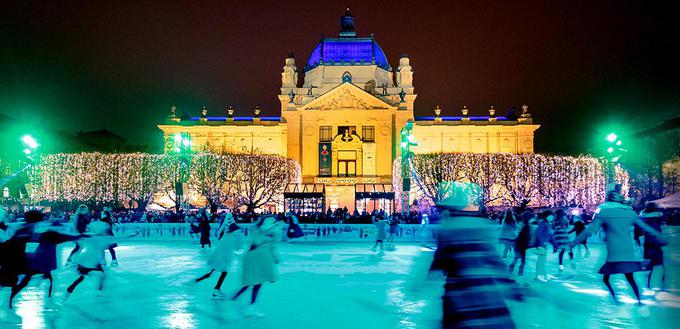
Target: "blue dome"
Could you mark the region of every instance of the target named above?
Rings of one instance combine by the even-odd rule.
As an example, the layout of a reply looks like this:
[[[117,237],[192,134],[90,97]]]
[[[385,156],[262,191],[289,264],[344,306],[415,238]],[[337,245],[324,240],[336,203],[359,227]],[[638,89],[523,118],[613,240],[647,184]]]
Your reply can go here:
[[[374,64],[386,70],[392,71],[384,52],[373,38],[356,38],[352,37],[344,38],[324,38],[313,50],[305,67],[306,72],[320,65],[369,65]]]

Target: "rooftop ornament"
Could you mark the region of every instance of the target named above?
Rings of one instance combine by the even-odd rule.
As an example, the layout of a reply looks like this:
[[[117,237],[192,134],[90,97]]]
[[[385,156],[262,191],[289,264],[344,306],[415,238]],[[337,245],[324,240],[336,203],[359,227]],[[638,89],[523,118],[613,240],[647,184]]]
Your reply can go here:
[[[172,121],[179,122],[181,118],[177,117],[176,112],[177,109],[175,105],[174,105],[170,107],[170,113],[168,117],[168,119]]]
[[[293,90],[291,89],[290,93],[288,94],[289,98],[290,98],[289,103],[294,103],[294,97],[296,96]]]
[[[200,120],[203,121],[207,121],[207,106],[204,105],[201,109],[201,115]]]
[[[488,110],[489,114],[489,116],[488,120],[491,121],[496,121],[495,113],[496,111],[493,105],[492,104]]]
[[[401,89],[400,93],[399,94],[400,99],[400,103],[405,103],[405,98],[406,94],[404,90],[405,89]]]
[[[227,119],[232,119],[233,121],[234,113],[235,111],[231,105],[226,109],[227,115]]]
[[[434,121],[435,119],[435,123],[439,123],[442,122],[441,112],[442,112],[441,108],[437,105],[435,109],[434,110],[435,116]]]
[[[461,110],[463,117],[462,116],[462,121],[470,121],[470,119],[468,115],[469,111],[468,107],[465,104]]]
[[[255,118],[259,118],[261,111],[262,110],[258,107],[260,106],[255,106],[254,112]]]
[[[532,119],[531,115],[528,110],[529,109],[528,105],[524,104],[523,106],[522,104],[522,113],[518,119],[518,122],[521,123],[525,123],[530,124],[532,123]]]

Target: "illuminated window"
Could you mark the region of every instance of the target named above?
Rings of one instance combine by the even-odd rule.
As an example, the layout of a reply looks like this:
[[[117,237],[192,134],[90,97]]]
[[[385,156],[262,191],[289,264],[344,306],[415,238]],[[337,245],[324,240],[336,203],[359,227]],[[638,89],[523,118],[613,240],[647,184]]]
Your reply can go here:
[[[364,141],[367,142],[374,142],[375,140],[375,130],[374,126],[363,126],[362,129],[362,136]]]
[[[320,126],[319,131],[319,141],[322,142],[328,142],[332,141],[332,127],[330,126]]]
[[[8,187],[4,187],[3,192],[3,197],[5,198],[9,198],[10,196],[10,191]]]

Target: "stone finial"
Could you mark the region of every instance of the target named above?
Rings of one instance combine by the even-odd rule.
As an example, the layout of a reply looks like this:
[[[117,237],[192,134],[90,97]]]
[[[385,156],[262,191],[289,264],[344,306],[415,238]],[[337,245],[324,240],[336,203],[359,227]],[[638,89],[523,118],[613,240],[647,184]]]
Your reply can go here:
[[[259,106],[255,106],[254,113],[256,118],[259,117],[259,116],[261,112],[261,108],[260,110]]]
[[[440,117],[441,113],[441,111],[442,111],[438,105],[437,105],[435,109],[434,110],[435,115],[438,117]]]
[[[488,110],[489,114],[490,117],[494,117],[495,115],[495,109],[493,105],[492,104]]]
[[[530,118],[531,116],[531,115],[528,111],[529,108],[528,105],[524,104],[523,106],[522,104],[522,112],[521,117],[524,118]]]
[[[177,107],[174,105],[170,107],[170,114],[168,115],[168,119],[172,121],[179,122],[180,120],[179,116],[178,118],[176,112],[177,111]]]
[[[461,111],[463,116],[465,117],[469,116],[468,115],[469,110],[467,106],[466,105],[464,106],[463,107]]]
[[[400,103],[404,103],[405,101],[406,91],[405,93],[404,89],[401,89],[400,93],[399,94],[400,99]]]
[[[525,103],[522,107],[522,113],[518,119],[518,122],[524,124],[532,124],[533,122],[533,120],[530,113],[528,112],[528,108],[529,108]]]
[[[296,95],[293,90],[292,88],[289,94],[288,93],[289,99],[290,97],[289,103],[294,103],[294,99]]]
[[[201,109],[201,121],[207,121],[207,115],[208,109],[207,111],[207,106],[203,106]]]
[[[232,117],[234,116],[234,112],[235,112],[234,108],[230,105],[227,110],[228,117]]]

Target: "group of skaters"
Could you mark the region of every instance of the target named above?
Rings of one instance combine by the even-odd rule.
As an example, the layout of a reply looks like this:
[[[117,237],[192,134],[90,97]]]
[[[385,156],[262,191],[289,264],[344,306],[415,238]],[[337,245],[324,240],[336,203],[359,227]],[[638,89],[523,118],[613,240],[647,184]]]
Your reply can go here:
[[[5,212],[0,208],[0,245],[0,286],[11,288],[8,306],[12,309],[14,299],[29,283],[33,277],[40,276],[49,281],[47,305],[54,306],[66,302],[78,285],[88,277],[97,277],[99,291],[103,290],[105,274],[105,251],[109,250],[112,257],[112,266],[118,265],[114,249],[117,245],[113,237],[113,221],[110,209],[105,209],[101,212],[99,217],[93,217],[85,205],[81,205],[72,217],[71,225],[65,227],[58,222],[46,221],[43,213],[37,210],[31,210],[24,213],[24,222],[11,226],[4,224]],[[58,268],[57,259],[57,244],[74,241],[76,246],[70,253],[65,266],[74,267],[79,275],[67,289],[59,303],[55,303],[52,298],[53,282],[52,272]]]
[[[519,263],[517,276],[523,275],[528,249],[536,249],[536,280],[545,281],[548,250],[550,246],[557,257],[559,269],[563,271],[566,254],[573,260],[573,248],[583,247],[588,255],[587,237],[601,229],[604,234],[607,257],[599,272],[612,297],[616,302],[616,294],[610,283],[610,275],[623,273],[639,302],[641,295],[632,273],[663,266],[663,247],[667,242],[660,232],[662,215],[652,202],[639,214],[634,212],[617,189],[609,190],[592,223],[588,225],[576,219],[572,228],[565,211],[522,212],[517,215],[510,211],[505,213],[500,235],[503,251],[499,254],[495,237],[498,227],[475,211],[468,211],[473,184],[450,183],[440,187],[442,197],[436,204],[439,220],[436,251],[427,271],[443,273],[445,281],[443,298],[443,328],[514,328],[505,299],[522,297],[511,275]],[[86,207],[81,206],[72,221],[73,229],[69,233],[44,221],[40,211],[28,211],[25,216],[25,223],[12,230],[0,220],[0,285],[11,287],[10,308],[15,297],[36,274],[52,281],[52,271],[57,268],[56,245],[69,241],[76,241],[76,246],[66,263],[77,265],[78,277],[68,288],[62,300],[67,299],[78,285],[88,277],[97,274],[99,291],[103,289],[104,277],[105,251],[110,250],[115,255],[110,211],[103,210],[100,216],[92,217]],[[191,282],[203,282],[218,271],[219,275],[212,291],[212,298],[236,300],[250,289],[250,302],[244,313],[248,316],[259,316],[255,306],[263,284],[276,281],[279,257],[275,247],[283,233],[294,239],[304,235],[295,216],[290,214],[283,221],[279,216],[268,214],[259,216],[246,237],[232,215],[227,214],[217,230],[216,241],[211,241],[207,215],[204,209],[198,213],[205,229],[200,231],[202,248],[206,250],[208,272]],[[383,251],[385,240],[389,243],[398,229],[398,221],[390,221],[390,217],[373,216],[372,221],[376,228],[376,242],[372,249]],[[241,289],[229,295],[222,292],[222,286],[238,257]],[[635,239],[632,233],[635,226],[644,233],[644,262],[637,256]],[[425,216],[420,225],[427,226],[429,222]],[[513,255],[509,264],[502,259]],[[51,283],[47,297],[52,295]]]
[[[600,205],[592,222],[588,225],[575,213],[572,228],[566,212],[560,209],[556,211],[546,210],[537,214],[527,209],[517,216],[510,210],[506,211],[503,217],[499,240],[503,248],[501,255],[504,259],[510,256],[512,251],[513,257],[507,268],[512,274],[517,266],[517,277],[522,277],[527,259],[527,251],[533,249],[536,258],[534,280],[544,282],[548,280],[546,269],[548,250],[552,247],[553,253],[557,255],[558,268],[561,273],[564,269],[564,257],[567,253],[571,261],[570,266],[575,267],[573,248],[585,248],[584,258],[591,255],[586,241],[594,233],[603,234],[606,248],[606,263],[598,270],[603,277],[603,282],[616,303],[616,295],[610,283],[610,276],[614,274],[624,274],[639,303],[640,293],[633,273],[641,271],[649,271],[647,279],[647,287],[652,288],[652,275],[655,268],[660,267],[662,271],[661,288],[665,288],[665,267],[662,247],[667,244],[661,233],[663,214],[654,202],[648,202],[643,210],[638,215],[626,201],[618,189],[614,188],[607,193],[605,202]],[[637,242],[635,232],[640,232],[644,239],[644,244]],[[574,232],[574,240],[570,235]]]

